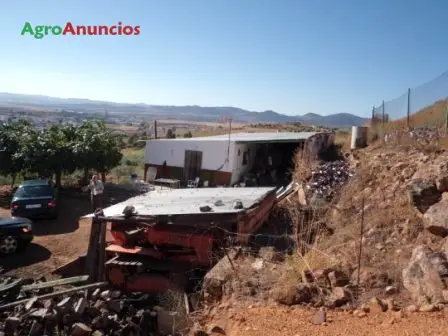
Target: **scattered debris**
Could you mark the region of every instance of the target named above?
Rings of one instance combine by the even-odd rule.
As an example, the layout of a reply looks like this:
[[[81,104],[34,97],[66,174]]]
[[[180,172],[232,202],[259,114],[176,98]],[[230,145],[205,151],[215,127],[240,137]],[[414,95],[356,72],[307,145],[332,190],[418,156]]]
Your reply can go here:
[[[440,136],[439,129],[434,127],[421,127],[408,130],[398,130],[386,133],[384,136],[384,141],[387,143],[393,143],[398,141],[407,139],[415,141],[418,143],[432,143],[438,140]]]
[[[189,320],[185,318],[185,312],[169,312],[161,307],[155,305],[154,299],[149,296],[137,293],[124,294],[115,290],[100,290],[108,284],[104,282],[90,284],[39,295],[43,292],[55,286],[66,286],[67,284],[85,281],[85,276],[80,277],[44,282],[40,281],[25,285],[15,286],[10,286],[10,291],[6,291],[4,283],[15,284],[19,280],[23,283],[30,282],[20,279],[0,278],[3,291],[0,320],[0,335],[72,335],[76,336],[93,335],[151,335],[155,333],[163,335],[171,334],[186,326]],[[5,302],[5,294],[9,292],[9,302]]]
[[[316,169],[312,171],[310,180],[306,184],[305,188],[308,194],[312,197],[314,196],[320,198],[330,201],[333,197],[338,189],[345,184],[352,175],[348,162],[341,160],[326,162],[321,163]]]

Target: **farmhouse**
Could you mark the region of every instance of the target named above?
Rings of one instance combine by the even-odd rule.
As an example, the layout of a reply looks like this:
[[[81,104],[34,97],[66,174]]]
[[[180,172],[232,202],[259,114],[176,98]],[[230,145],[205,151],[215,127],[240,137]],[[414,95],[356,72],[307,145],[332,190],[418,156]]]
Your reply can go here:
[[[145,151],[145,181],[149,167],[155,167],[157,171],[157,178],[174,178],[184,182],[199,177],[201,182],[208,181],[209,186],[227,186],[242,183],[247,186],[269,186],[289,183],[290,179],[288,175],[290,171],[294,154],[298,148],[302,148],[307,157],[315,156],[326,150],[334,141],[334,133],[316,132],[269,132],[267,133],[236,133],[214,136],[190,138],[162,139],[147,140]]]

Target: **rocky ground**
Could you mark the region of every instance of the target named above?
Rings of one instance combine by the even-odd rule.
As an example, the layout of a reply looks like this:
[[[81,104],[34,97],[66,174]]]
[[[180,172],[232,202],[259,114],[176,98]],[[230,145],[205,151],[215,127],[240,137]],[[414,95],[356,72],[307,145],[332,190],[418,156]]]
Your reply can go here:
[[[344,180],[349,176],[345,172],[353,171],[353,175],[333,202],[327,204],[323,217],[300,225],[301,230],[313,231],[314,238],[303,253],[285,257],[277,253],[241,253],[233,255],[232,263],[223,262],[205,278],[205,296],[210,299],[209,311],[204,315],[201,327],[205,329],[228,313],[233,316],[226,332],[231,335],[261,335],[262,331],[270,334],[313,335],[390,335],[443,335],[447,326],[443,319],[446,314],[448,267],[448,224],[446,213],[448,206],[448,153],[433,146],[391,146],[377,145],[349,154],[350,169],[338,163],[335,170],[344,171]],[[330,320],[317,327],[312,320],[316,313],[313,309],[326,309]],[[313,230],[313,226],[321,227],[323,222],[328,230]],[[372,331],[362,331],[370,326],[382,326]],[[428,326],[427,320],[439,321],[434,325]],[[319,173],[322,182],[329,174]],[[278,303],[294,308],[277,308]]]

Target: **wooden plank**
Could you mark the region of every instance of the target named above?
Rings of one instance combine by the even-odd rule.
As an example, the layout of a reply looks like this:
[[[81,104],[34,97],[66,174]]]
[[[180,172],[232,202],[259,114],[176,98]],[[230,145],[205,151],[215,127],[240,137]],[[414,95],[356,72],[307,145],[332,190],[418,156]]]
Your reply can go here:
[[[98,245],[101,226],[101,221],[100,217],[96,216],[92,218],[90,238],[89,246],[88,248],[86,260],[86,272],[84,272],[90,276],[90,281],[96,281],[97,272],[98,252]]]
[[[83,276],[79,276],[62,279],[33,284],[29,285],[22,286],[22,290],[26,291],[37,290],[46,288],[50,287],[54,287],[64,285],[73,284],[87,281],[90,277],[87,275],[81,275]]]
[[[16,288],[21,286],[21,284],[25,281],[21,278],[18,279],[8,284],[4,285],[3,284],[0,288],[0,293],[4,293],[12,290]]]
[[[66,290],[64,290],[47,294],[41,295],[42,296],[37,296],[37,300],[41,300],[56,297],[61,295],[65,295],[80,291],[107,286],[109,284],[106,282],[97,282],[99,283],[94,283]],[[0,311],[8,310],[9,309],[19,305],[27,303],[30,300],[34,298],[28,298],[22,300],[16,301],[0,306]]]
[[[103,281],[105,276],[105,270],[106,248],[106,233],[107,223],[103,220],[100,225],[99,239],[98,246],[99,249],[98,254],[97,277],[98,282],[99,281]]]

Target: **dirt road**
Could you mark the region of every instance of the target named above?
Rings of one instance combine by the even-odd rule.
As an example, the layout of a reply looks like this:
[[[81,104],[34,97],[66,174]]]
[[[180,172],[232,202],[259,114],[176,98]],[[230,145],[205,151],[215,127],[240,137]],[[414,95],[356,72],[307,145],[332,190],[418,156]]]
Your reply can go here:
[[[79,219],[92,211],[88,194],[73,190],[65,189],[61,191],[59,203],[60,208],[58,220],[39,220],[33,221],[34,240],[23,252],[10,256],[0,258],[0,266],[4,268],[6,272],[19,276],[33,277],[44,276],[48,278],[55,269],[86,253],[89,239],[91,219]],[[124,186],[107,184],[104,198],[106,206],[121,202],[141,192],[126,185]],[[0,215],[10,216],[9,208],[11,193],[9,186],[0,186]]]
[[[88,213],[90,204],[87,197],[84,198],[61,198],[61,211],[58,219],[53,221],[47,220],[34,221],[33,225],[33,229],[35,237],[32,243],[22,252],[10,256],[0,257],[0,265],[10,274],[28,277],[47,276],[58,267],[85,253],[88,243],[91,221],[86,219],[79,220],[80,217]],[[9,209],[0,208],[0,215],[10,215]]]
[[[209,328],[216,326],[224,329],[227,336],[281,336],[285,335],[298,336],[393,336],[437,336],[448,335],[448,321],[446,312],[402,314],[398,313],[389,313],[369,314],[363,318],[356,317],[347,312],[328,311],[327,316],[327,321],[325,325],[316,325],[311,322],[317,311],[303,308],[269,307],[257,307],[253,308],[249,307],[244,309],[223,309],[216,311],[215,317],[206,322]]]

